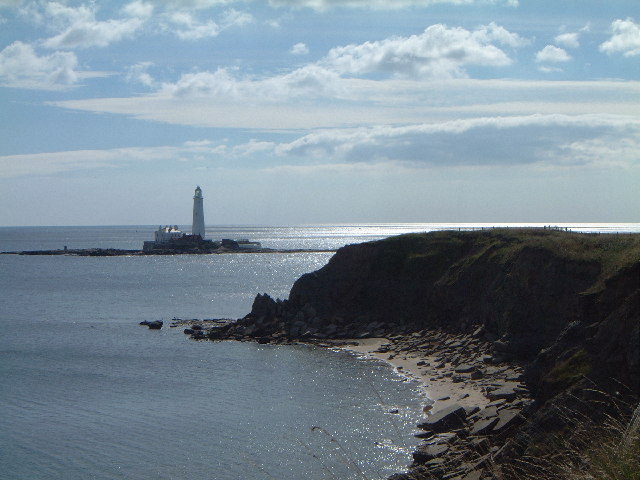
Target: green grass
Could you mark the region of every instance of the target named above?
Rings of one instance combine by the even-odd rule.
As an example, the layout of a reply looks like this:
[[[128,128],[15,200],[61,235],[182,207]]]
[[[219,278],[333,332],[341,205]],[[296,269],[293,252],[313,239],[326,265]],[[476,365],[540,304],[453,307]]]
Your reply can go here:
[[[638,413],[640,408],[640,404],[636,409],[634,417],[627,423],[622,422],[610,416],[603,426],[588,429],[582,433],[578,444],[569,450],[570,462],[565,456],[565,463],[558,464],[558,469],[563,480],[575,480],[579,479],[590,480],[640,480],[640,438],[639,431],[640,423]]]
[[[588,354],[584,349],[580,349],[567,359],[556,364],[548,374],[544,378],[545,382],[552,385],[555,391],[566,389],[590,373],[592,369],[591,363]]]
[[[640,403],[631,416],[620,413],[604,416],[604,420],[595,422],[586,415],[568,411],[564,412],[563,416],[567,422],[567,427],[560,432],[545,438],[544,442],[531,451],[531,456],[523,456],[504,478],[518,480],[640,480]],[[591,407],[599,409],[604,406],[597,401]],[[606,397],[605,402],[617,403],[612,397]]]
[[[443,231],[420,234],[407,234],[380,241],[381,245],[397,263],[403,259],[408,264],[426,262],[440,255],[442,260],[459,261],[464,265],[472,263],[483,255],[488,253],[499,264],[506,265],[525,248],[545,250],[558,257],[571,261],[598,264],[600,268],[599,278],[585,293],[594,293],[603,288],[606,280],[621,270],[627,268],[640,261],[640,234],[589,234],[537,228],[498,228],[478,231]]]

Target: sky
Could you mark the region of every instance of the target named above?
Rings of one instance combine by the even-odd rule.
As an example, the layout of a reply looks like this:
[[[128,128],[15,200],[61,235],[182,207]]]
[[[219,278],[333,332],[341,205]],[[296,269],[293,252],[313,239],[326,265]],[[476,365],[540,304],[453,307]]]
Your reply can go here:
[[[492,222],[497,223],[640,222],[640,2],[636,0],[247,0],[170,0],[92,1],[0,0],[0,226],[57,225],[190,225],[193,191],[201,185],[207,225],[245,224],[268,225],[393,222]]]

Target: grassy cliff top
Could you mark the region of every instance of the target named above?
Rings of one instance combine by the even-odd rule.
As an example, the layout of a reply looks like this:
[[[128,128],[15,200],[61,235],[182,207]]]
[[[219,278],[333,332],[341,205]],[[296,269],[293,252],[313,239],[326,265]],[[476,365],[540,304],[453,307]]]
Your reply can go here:
[[[464,251],[464,256],[468,259],[490,252],[506,263],[525,248],[544,250],[559,258],[574,262],[597,263],[600,267],[600,283],[620,271],[640,262],[640,234],[617,234],[579,233],[552,229],[530,228],[497,228],[492,229],[469,231],[443,231],[407,234],[382,240],[379,244],[383,250],[396,257],[401,256],[408,260],[429,256],[441,255],[446,256],[449,251]]]

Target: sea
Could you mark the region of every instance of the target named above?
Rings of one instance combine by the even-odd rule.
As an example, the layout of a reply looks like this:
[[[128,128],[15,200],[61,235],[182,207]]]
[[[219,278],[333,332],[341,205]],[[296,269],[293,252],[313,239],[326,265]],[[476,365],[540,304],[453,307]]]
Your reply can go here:
[[[0,255],[0,477],[4,480],[66,479],[130,480],[381,479],[406,468],[417,443],[415,427],[429,398],[418,383],[399,374],[389,364],[343,351],[303,345],[272,346],[251,343],[195,341],[169,325],[172,319],[240,318],[249,312],[256,293],[284,299],[298,276],[319,269],[331,259],[332,252],[207,255],[89,257]],[[208,226],[207,238],[247,238],[273,249],[335,250],[347,244],[366,242],[402,233],[449,229],[466,230],[493,228],[493,224],[372,224],[364,225],[266,226]],[[152,239],[156,226],[102,226],[98,227],[0,227],[0,252],[48,249],[103,248],[140,249],[143,241]],[[640,232],[640,224],[566,224],[553,226],[584,232],[617,233]],[[154,331],[138,325],[142,320],[164,320],[163,330]]]

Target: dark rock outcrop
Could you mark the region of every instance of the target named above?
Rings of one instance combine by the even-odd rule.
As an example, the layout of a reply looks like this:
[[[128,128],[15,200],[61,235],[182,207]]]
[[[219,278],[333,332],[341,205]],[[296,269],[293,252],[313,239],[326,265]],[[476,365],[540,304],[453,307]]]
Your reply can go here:
[[[163,325],[163,321],[159,320],[155,320],[157,321],[144,321],[140,322],[140,325],[148,326],[149,329],[161,329]]]

